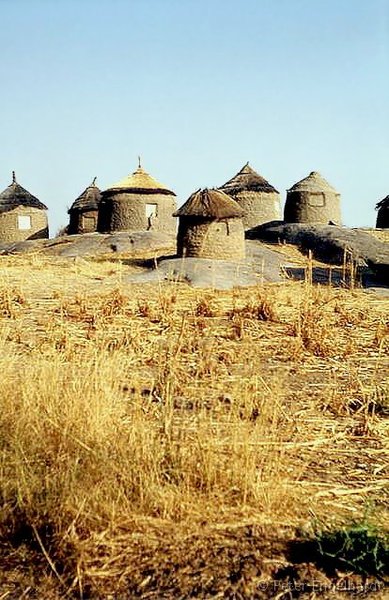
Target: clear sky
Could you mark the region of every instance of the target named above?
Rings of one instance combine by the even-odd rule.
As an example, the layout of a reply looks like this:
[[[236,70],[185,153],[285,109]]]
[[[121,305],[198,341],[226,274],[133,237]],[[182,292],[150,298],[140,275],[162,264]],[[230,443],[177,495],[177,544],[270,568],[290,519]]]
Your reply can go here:
[[[287,188],[316,169],[341,193],[344,224],[351,226],[374,226],[376,202],[389,194],[389,0],[0,0],[1,43],[0,63],[0,190],[11,183],[11,171],[15,169],[18,181],[49,207],[51,235],[67,223],[67,208],[96,175],[101,190],[135,170],[139,153],[145,169],[176,192],[181,205],[196,188],[219,186],[229,179],[249,160],[251,165],[284,195]]]

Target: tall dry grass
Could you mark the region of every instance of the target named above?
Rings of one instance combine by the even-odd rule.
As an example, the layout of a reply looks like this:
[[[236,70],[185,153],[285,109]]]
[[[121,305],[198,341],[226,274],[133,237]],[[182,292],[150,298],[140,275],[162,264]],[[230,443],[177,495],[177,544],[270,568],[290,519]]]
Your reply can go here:
[[[32,539],[63,586],[81,590],[86,583],[111,577],[113,565],[125,564],[125,539],[141,527],[144,537],[157,523],[192,524],[262,523],[273,527],[288,526],[309,528],[319,520],[339,522],[362,513],[370,505],[372,519],[381,524],[388,517],[387,422],[385,411],[388,401],[389,329],[387,302],[359,291],[321,288],[304,283],[227,292],[196,291],[180,285],[135,287],[121,283],[123,267],[83,262],[68,270],[64,264],[28,259],[29,279],[24,261],[7,259],[0,273],[0,397],[0,443],[1,537],[11,542]]]

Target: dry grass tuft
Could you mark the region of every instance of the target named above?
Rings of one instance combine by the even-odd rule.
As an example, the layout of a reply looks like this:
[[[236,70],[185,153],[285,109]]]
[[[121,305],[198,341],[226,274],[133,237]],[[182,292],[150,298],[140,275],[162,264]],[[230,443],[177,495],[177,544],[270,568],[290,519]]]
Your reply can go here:
[[[0,532],[3,543],[12,545],[14,553],[29,552],[44,564],[52,582],[41,584],[26,572],[18,584],[49,594],[50,584],[77,596],[100,598],[109,593],[128,593],[130,583],[133,596],[157,597],[158,572],[167,597],[181,587],[194,596],[202,586],[211,593],[251,593],[257,582],[272,579],[278,568],[271,554],[276,546],[286,565],[288,559],[281,548],[298,526],[312,531],[318,518],[335,527],[371,507],[371,520],[381,528],[388,516],[388,396],[389,350],[387,330],[388,301],[358,290],[323,288],[297,283],[223,292],[198,291],[181,284],[131,286],[120,283],[124,266],[101,262],[65,263],[34,257],[0,259],[0,354],[2,410],[0,414]],[[220,589],[187,573],[202,568],[191,550],[191,542],[221,581]],[[5,561],[3,589],[11,594],[17,588],[8,572],[14,572],[11,559]],[[257,568],[253,576],[237,567],[238,559]],[[252,548],[266,545],[267,564]],[[177,567],[176,575],[164,563],[164,551]],[[237,572],[234,585],[225,573]],[[204,577],[212,577],[204,566]]]

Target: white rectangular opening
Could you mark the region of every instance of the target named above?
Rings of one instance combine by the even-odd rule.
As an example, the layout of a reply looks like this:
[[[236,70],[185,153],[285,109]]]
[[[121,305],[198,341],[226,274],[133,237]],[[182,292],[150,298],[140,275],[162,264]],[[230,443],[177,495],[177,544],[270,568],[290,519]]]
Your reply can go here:
[[[27,230],[31,229],[31,216],[27,215],[19,215],[18,218],[18,226],[19,230]]]
[[[155,217],[157,216],[157,204],[146,204],[146,218]]]

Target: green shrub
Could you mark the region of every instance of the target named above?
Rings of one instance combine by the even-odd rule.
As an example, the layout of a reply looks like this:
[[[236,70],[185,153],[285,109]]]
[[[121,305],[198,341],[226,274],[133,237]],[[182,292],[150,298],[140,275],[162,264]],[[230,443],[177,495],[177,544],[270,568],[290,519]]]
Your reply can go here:
[[[377,529],[365,523],[351,525],[337,530],[322,531],[318,533],[315,541],[317,562],[321,563],[328,571],[336,569],[352,571],[357,574],[383,577],[389,574],[389,534],[380,533]]]

